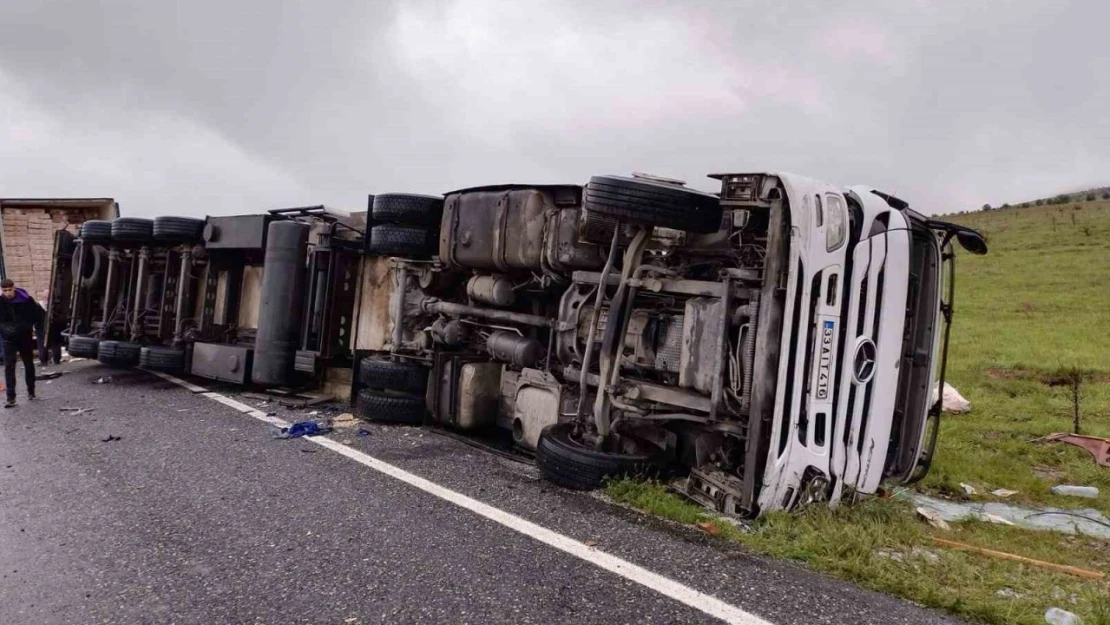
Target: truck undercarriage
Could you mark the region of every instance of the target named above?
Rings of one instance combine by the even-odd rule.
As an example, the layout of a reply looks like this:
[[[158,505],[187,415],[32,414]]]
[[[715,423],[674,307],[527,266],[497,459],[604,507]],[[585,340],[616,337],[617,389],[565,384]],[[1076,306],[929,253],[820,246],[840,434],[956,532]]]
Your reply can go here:
[[[791,174],[733,173],[717,175],[719,194],[690,190],[680,182],[648,176],[594,176],[587,185],[503,185],[458,190],[441,197],[394,194],[373,196],[364,222],[339,223],[317,211],[273,211],[268,215],[180,222],[177,238],[136,235],[115,240],[91,227],[76,244],[70,302],[69,350],[119,367],[137,364],[258,385],[322,384],[335,370],[349,369],[351,399],[359,416],[377,422],[428,423],[464,432],[503,431],[523,453],[532,453],[546,478],[565,487],[589,489],[617,475],[684,476],[688,497],[727,514],[750,516],[816,499],[834,503],[854,492],[873,493],[883,480],[912,481],[928,470],[939,414],[929,394],[943,374],[942,322],[950,318],[951,239],[975,249],[979,235],[925,219],[887,195],[862,187],[844,189]]]

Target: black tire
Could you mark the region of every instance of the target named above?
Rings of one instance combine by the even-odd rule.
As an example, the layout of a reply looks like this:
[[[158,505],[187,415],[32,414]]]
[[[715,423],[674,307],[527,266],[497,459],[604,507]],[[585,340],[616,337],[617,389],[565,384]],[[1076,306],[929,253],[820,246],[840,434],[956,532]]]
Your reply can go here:
[[[409,258],[428,258],[436,253],[438,245],[438,237],[433,231],[419,227],[385,224],[371,227],[366,249],[367,253],[371,255],[404,257]]]
[[[606,479],[626,475],[655,474],[655,467],[649,455],[628,455],[600,451],[586,447],[576,442],[570,435],[573,424],[568,422],[549,426],[541,432],[536,451],[536,461],[541,473],[547,480],[564,487],[579,490],[592,490],[602,486]]]
[[[112,240],[112,222],[104,220],[89,220],[82,223],[80,230],[80,237],[87,242],[94,243],[110,243]]]
[[[113,220],[111,228],[111,237],[113,241],[118,242],[146,243],[152,240],[153,234],[153,221],[149,219],[129,217],[121,217]]]
[[[139,366],[150,370],[170,373],[183,371],[185,363],[185,350],[159,346],[150,346],[141,348]]]
[[[408,395],[391,394],[385,392],[370,390],[361,390],[358,395],[356,403],[356,411],[360,418],[371,422],[409,424],[422,424],[425,412],[424,398]]]
[[[621,221],[682,230],[694,233],[715,233],[721,228],[723,211],[718,198],[714,195],[677,186],[645,180],[612,176],[594,176],[585,189],[584,208],[588,211],[613,217]]]
[[[139,364],[141,353],[141,346],[136,343],[104,340],[99,342],[97,358],[103,364],[116,368],[130,368]]]
[[[81,288],[95,288],[100,282],[102,272],[106,272],[108,250],[102,246],[83,241],[79,247],[82,251],[87,248],[89,250],[82,276],[78,276],[78,263],[75,258],[71,265],[72,276],[75,281],[79,280]]]
[[[372,206],[372,218],[375,223],[387,223],[405,225],[422,226],[432,228],[438,228],[443,210],[443,198],[435,196],[400,194],[383,194],[375,196]]]
[[[153,224],[152,235],[155,240],[169,242],[197,242],[201,241],[206,220],[185,217],[167,216],[162,216],[154,219]]]
[[[71,357],[94,359],[98,357],[98,347],[100,342],[100,338],[91,337],[73,336],[68,337],[67,346],[67,351]]]
[[[369,356],[362,359],[359,366],[359,381],[364,385],[372,389],[382,389],[399,391],[421,395],[426,392],[429,370],[416,363],[404,361],[391,361],[388,356]]]

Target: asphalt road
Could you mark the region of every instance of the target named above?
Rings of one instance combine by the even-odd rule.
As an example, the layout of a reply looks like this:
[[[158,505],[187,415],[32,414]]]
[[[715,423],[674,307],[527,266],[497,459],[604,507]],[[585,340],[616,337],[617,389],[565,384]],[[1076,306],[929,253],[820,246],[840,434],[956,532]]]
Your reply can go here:
[[[0,623],[6,625],[93,624],[475,623],[590,623],[607,624],[719,623],[708,614],[308,441],[271,439],[266,425],[216,401],[141,372],[111,372],[92,362],[63,365],[64,376],[39,387],[43,400],[0,412]],[[418,428],[371,426],[369,437],[341,431],[330,438],[433,482],[628,561],[779,625],[832,623],[921,624],[957,623],[948,617],[786,564],[756,556],[724,542],[608,504],[594,496],[564,491],[541,480],[534,468]],[[305,414],[269,405],[258,408],[287,419]],[[96,409],[76,415],[59,411],[64,406]],[[107,374],[114,377],[109,384],[92,383]]]

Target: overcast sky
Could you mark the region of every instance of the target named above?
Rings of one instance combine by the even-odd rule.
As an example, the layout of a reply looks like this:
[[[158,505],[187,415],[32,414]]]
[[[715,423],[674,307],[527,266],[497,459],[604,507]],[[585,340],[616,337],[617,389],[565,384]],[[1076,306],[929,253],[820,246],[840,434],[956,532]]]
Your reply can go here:
[[[694,187],[714,189],[706,173],[771,169],[802,173],[838,184],[872,184],[930,213],[1018,201],[1110,182],[1110,2],[960,2],[779,2],[620,0],[554,1],[192,0],[15,0],[0,2],[0,197],[112,196],[128,215],[225,214],[323,202],[345,210],[364,210],[368,192],[442,192],[461,187],[500,182],[585,182],[591,174],[645,172],[686,179]]]

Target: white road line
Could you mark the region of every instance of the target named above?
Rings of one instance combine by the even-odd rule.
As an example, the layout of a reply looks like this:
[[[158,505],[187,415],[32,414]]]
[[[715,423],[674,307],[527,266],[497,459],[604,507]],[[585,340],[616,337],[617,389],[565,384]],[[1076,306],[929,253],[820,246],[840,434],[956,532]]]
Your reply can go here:
[[[333,440],[323,437],[308,437],[306,440],[326,448],[368,467],[472,512],[540,542],[639,584],[686,605],[732,625],[773,625],[772,623],[712,596],[701,592],[673,580],[544,527],[437,484]],[[284,426],[288,424],[248,405],[214,392],[209,392],[176,377],[152,371],[157,376],[267,423]]]

